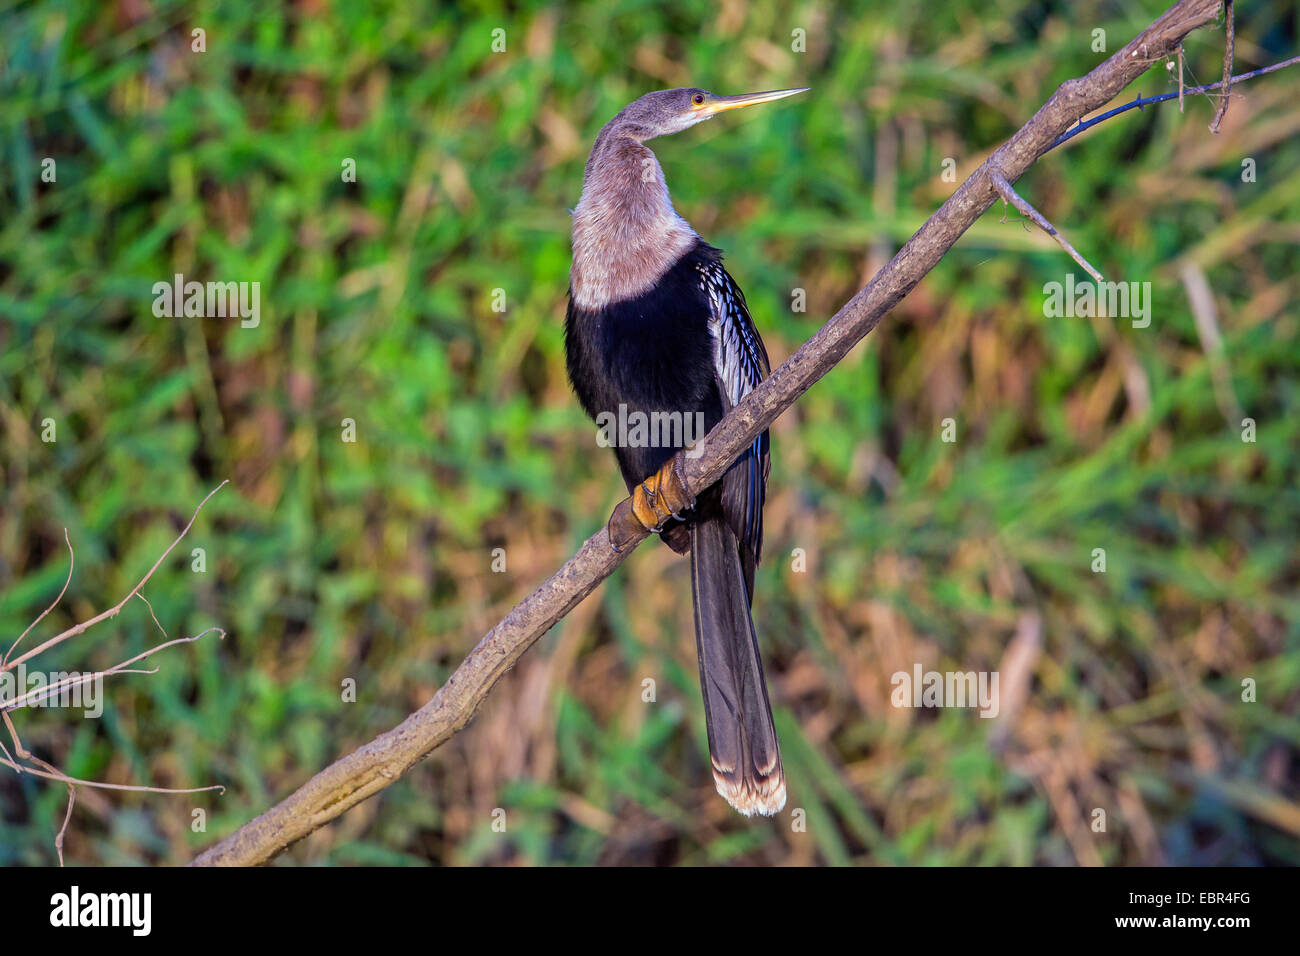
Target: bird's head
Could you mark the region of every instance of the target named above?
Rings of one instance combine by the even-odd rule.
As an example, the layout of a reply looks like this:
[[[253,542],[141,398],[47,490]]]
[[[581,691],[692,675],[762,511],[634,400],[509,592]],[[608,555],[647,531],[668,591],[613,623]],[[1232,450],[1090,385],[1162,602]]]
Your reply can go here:
[[[640,141],[682,131],[727,110],[769,102],[806,91],[807,88],[792,89],[728,96],[718,96],[697,87],[649,92],[624,108],[610,125]]]

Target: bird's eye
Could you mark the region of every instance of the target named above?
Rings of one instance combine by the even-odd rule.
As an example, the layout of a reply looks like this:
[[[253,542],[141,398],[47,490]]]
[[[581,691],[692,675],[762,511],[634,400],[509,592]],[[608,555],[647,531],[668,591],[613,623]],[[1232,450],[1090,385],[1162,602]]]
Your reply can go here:
[[[705,97],[703,93],[697,93],[692,96],[692,103],[697,106],[701,105],[705,102]]]

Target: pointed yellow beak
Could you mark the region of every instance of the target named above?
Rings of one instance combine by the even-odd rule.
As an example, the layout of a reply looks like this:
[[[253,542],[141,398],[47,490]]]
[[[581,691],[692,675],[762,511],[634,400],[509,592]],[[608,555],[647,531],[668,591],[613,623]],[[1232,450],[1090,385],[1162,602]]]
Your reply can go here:
[[[706,115],[712,115],[725,111],[742,107],[766,103],[807,91],[811,88],[798,88],[721,97],[717,96],[710,96],[701,104],[694,107],[697,111]]]

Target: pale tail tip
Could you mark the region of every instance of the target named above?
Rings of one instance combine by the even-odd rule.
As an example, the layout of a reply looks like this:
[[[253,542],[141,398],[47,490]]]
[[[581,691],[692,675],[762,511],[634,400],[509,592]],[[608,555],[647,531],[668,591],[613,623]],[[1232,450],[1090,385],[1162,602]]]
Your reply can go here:
[[[738,812],[747,817],[755,815],[772,816],[781,811],[786,803],[786,789],[783,775],[759,783],[751,780],[743,780],[737,783],[730,781],[715,771],[714,775],[717,792]]]

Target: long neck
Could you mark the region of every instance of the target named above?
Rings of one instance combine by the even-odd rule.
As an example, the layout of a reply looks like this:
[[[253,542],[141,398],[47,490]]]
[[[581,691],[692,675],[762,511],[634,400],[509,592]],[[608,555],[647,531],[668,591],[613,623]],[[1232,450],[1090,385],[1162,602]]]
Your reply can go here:
[[[574,303],[583,309],[595,309],[634,297],[651,288],[699,238],[673,208],[661,167],[651,150],[640,142],[634,131],[620,129],[611,123],[599,135],[587,164],[582,195],[573,216],[573,262],[571,272],[571,287]]]

